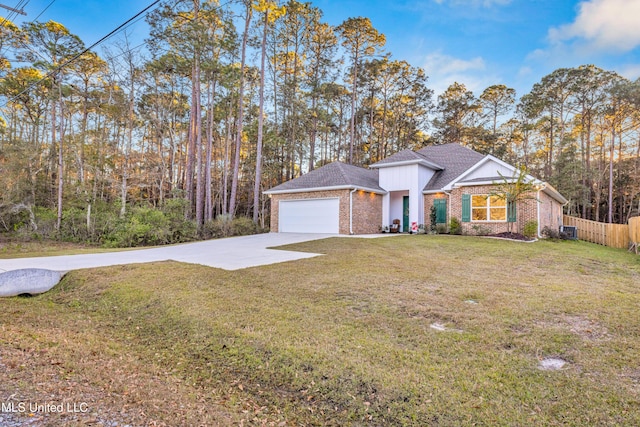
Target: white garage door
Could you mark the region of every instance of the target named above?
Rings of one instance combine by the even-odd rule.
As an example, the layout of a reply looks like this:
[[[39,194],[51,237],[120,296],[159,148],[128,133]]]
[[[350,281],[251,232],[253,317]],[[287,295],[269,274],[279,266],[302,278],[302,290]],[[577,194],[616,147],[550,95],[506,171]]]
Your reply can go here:
[[[331,199],[284,200],[279,202],[279,232],[328,233],[339,233],[339,198]]]

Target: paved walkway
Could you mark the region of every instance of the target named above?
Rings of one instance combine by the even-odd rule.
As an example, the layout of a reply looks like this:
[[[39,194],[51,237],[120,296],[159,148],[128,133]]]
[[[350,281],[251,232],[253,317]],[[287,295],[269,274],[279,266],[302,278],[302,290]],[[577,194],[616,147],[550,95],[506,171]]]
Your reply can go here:
[[[338,236],[330,234],[280,233],[267,233],[248,236],[235,237],[146,249],[116,252],[46,257],[10,259],[0,259],[0,273],[20,269],[34,268],[65,272],[79,269],[170,260],[203,265],[229,270],[235,270],[250,267],[314,257],[322,254],[308,253],[270,249],[272,247]]]

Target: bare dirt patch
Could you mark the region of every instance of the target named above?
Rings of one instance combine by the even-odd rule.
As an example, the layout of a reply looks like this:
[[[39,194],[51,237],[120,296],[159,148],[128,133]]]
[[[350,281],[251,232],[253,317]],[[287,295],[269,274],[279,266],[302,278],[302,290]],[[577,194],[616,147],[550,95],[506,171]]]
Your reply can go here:
[[[547,328],[565,329],[585,340],[590,341],[605,341],[610,339],[611,335],[606,327],[599,323],[581,316],[571,315],[558,316],[554,321],[546,321],[538,322],[539,326]]]

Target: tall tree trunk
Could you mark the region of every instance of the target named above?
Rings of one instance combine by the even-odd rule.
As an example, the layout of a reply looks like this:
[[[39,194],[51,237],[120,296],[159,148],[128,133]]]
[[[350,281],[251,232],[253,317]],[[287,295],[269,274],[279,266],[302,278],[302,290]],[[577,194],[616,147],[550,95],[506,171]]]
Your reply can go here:
[[[190,116],[187,144],[187,158],[185,176],[185,195],[187,202],[187,208],[185,212],[185,217],[188,219],[192,217],[192,208],[194,199],[193,194],[193,180],[195,165],[196,135],[198,131],[196,122],[197,108],[195,99],[199,96],[196,92],[195,80],[192,76]],[[192,70],[192,74],[196,74],[194,68]]]
[[[228,210],[229,170],[232,132],[232,103],[229,102],[227,113],[224,158],[224,164],[222,186],[221,192],[222,194],[222,214],[225,215],[229,214]]]
[[[608,223],[613,223],[613,161],[615,146],[616,133],[615,118],[612,128],[611,145],[610,149],[609,158],[609,177],[608,200]]]
[[[205,214],[204,221],[207,222],[213,220],[213,209],[212,186],[212,171],[211,166],[212,162],[213,140],[213,122],[214,118],[213,105],[213,100],[215,93],[215,81],[209,83],[209,91],[207,111],[207,142],[205,156]]]
[[[358,56],[356,55],[354,60],[353,69],[353,78],[351,100],[351,108],[350,131],[349,161],[349,164],[353,164],[353,158],[355,139],[355,126],[356,106],[357,96],[356,98],[357,89],[358,67]]]
[[[195,102],[196,106],[195,129],[196,133],[195,137],[196,165],[195,171],[196,175],[196,195],[195,199],[196,215],[196,221],[198,229],[202,227],[204,210],[203,177],[202,134],[201,129],[202,125],[200,91],[200,71],[199,58],[195,57],[195,77],[194,75],[196,97]]]
[[[228,211],[232,217],[235,216],[237,191],[239,176],[239,172],[241,149],[243,126],[244,81],[245,73],[246,49],[248,38],[249,27],[252,14],[252,10],[251,1],[245,0],[246,12],[245,25],[241,50],[241,73],[239,85],[238,102],[237,132],[235,140],[235,151],[231,191]]]
[[[127,122],[127,130],[126,143],[123,164],[123,170],[121,186],[121,202],[120,217],[124,217],[126,213],[126,208],[128,188],[128,182],[129,164],[133,141],[134,111],[134,105],[135,99],[134,92],[135,88],[134,71],[132,62],[129,63],[130,69],[130,78],[131,78],[129,98],[129,108]]]
[[[263,131],[264,117],[264,95],[265,73],[266,47],[268,25],[269,9],[267,8],[264,14],[263,36],[262,40],[261,53],[260,84],[259,89],[259,105],[258,128],[256,154],[256,160],[255,177],[253,197],[253,222],[257,224],[259,215],[260,186],[261,182],[262,168]]]
[[[57,168],[57,174],[55,182],[51,185],[58,188],[58,195],[56,199],[57,213],[56,230],[60,232],[62,217],[62,205],[61,201],[59,187],[60,189],[60,179],[62,175],[61,171],[62,167],[61,163],[62,161],[61,151],[59,143],[57,153],[58,153]],[[56,148],[56,130],[57,122],[56,107],[56,103],[53,101],[51,111],[51,144],[52,148]],[[53,175],[53,165],[51,165],[51,172]],[[54,76],[54,85],[56,80]]]
[[[58,150],[58,181],[57,210],[57,221],[56,226],[58,231],[60,230],[62,221],[63,211],[64,174],[64,157],[63,153],[64,127],[64,114],[63,105],[61,84],[58,85],[59,92],[60,114],[60,126]],[[56,123],[51,123],[54,128]]]

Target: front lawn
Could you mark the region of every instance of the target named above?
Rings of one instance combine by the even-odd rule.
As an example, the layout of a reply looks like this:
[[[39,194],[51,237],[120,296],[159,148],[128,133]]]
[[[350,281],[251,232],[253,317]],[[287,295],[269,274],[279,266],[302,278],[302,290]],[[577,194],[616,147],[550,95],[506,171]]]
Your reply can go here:
[[[0,299],[0,395],[4,402],[85,403],[86,412],[0,414],[7,421],[25,420],[40,425],[264,425],[285,426],[366,425],[455,426],[640,425],[640,257],[626,252],[580,242],[553,242],[521,243],[471,237],[415,235],[376,239],[331,238],[286,247],[327,255],[310,259],[236,271],[229,271],[169,262],[70,272],[56,289],[39,297]],[[538,364],[549,356],[567,362],[560,370],[541,370]]]

